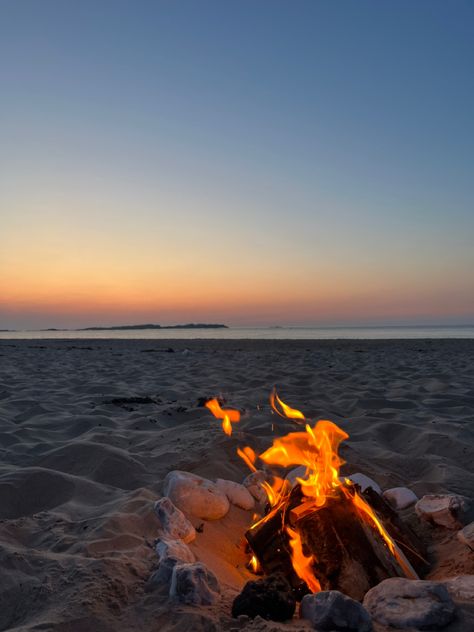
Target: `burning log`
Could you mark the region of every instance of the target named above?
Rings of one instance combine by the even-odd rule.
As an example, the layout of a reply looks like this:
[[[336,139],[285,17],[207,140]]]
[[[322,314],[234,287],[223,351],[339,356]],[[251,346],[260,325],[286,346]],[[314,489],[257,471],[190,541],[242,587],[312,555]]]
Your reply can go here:
[[[246,537],[261,566],[265,573],[282,572],[290,582],[299,599],[309,590],[338,590],[355,599],[361,600],[369,589],[384,579],[391,577],[418,577],[414,567],[420,569],[421,565],[410,531],[402,525],[393,511],[379,495],[367,490],[374,512],[374,518],[358,506],[366,503],[359,494],[357,486],[342,486],[319,508],[302,494],[301,488],[298,484],[288,497],[262,520],[247,531]],[[381,535],[385,528],[388,533],[388,540]],[[377,528],[376,520],[380,521],[381,528]],[[297,551],[294,544],[300,547]]]

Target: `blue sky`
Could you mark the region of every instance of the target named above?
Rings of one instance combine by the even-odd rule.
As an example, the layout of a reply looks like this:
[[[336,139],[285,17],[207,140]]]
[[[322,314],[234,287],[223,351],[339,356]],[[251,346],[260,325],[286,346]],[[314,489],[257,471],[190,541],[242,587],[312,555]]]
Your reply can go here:
[[[1,83],[0,210],[4,229],[0,238],[0,326],[80,325],[147,318],[158,322],[218,317],[234,324],[456,323],[474,320],[474,215],[472,211],[474,4],[466,2],[310,2],[44,1],[4,0],[0,5],[0,79]]]

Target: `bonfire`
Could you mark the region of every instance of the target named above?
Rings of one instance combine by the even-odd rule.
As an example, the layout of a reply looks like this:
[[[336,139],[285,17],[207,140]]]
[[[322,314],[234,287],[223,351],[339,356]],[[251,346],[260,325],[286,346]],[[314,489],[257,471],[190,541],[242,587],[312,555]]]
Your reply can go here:
[[[284,436],[275,438],[271,447],[258,455],[251,446],[238,447],[237,452],[252,472],[257,473],[259,464],[266,469],[261,485],[267,495],[263,515],[256,516],[245,535],[249,549],[249,565],[255,573],[270,575],[276,573],[283,574],[290,584],[297,599],[309,593],[336,589],[360,601],[372,586],[389,577],[402,577],[417,579],[425,567],[425,561],[419,553],[420,545],[412,531],[402,523],[388,503],[370,487],[364,491],[349,479],[340,476],[340,468],[344,463],[339,454],[340,444],[348,438],[348,434],[330,420],[311,421],[300,411],[285,404],[274,390],[269,400],[274,412],[298,425],[299,429]],[[240,422],[240,411],[223,408],[217,399],[211,399],[205,404],[215,417],[221,419],[224,432],[230,436],[236,423]],[[297,468],[291,477],[283,478],[282,473],[289,468]]]

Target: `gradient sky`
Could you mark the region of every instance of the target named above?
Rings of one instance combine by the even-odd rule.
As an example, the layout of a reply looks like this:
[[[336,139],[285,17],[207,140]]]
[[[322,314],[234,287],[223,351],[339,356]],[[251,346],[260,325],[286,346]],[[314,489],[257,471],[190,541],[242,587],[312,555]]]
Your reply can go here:
[[[465,323],[474,322],[474,220],[473,197],[474,131],[474,3],[458,1],[316,1],[242,0],[236,1],[4,0],[0,1],[0,328],[56,327],[147,322],[167,323],[201,321],[246,325]]]

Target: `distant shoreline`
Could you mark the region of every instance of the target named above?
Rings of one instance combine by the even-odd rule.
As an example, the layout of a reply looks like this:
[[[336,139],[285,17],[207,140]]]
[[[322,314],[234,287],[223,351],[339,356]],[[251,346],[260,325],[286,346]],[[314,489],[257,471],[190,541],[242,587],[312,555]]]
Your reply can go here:
[[[187,324],[169,325],[150,324],[130,325],[104,326],[96,326],[72,329],[60,328],[52,328],[42,329],[38,331],[103,331],[126,330],[139,330],[184,329],[228,329],[228,325],[223,324],[191,323]]]

